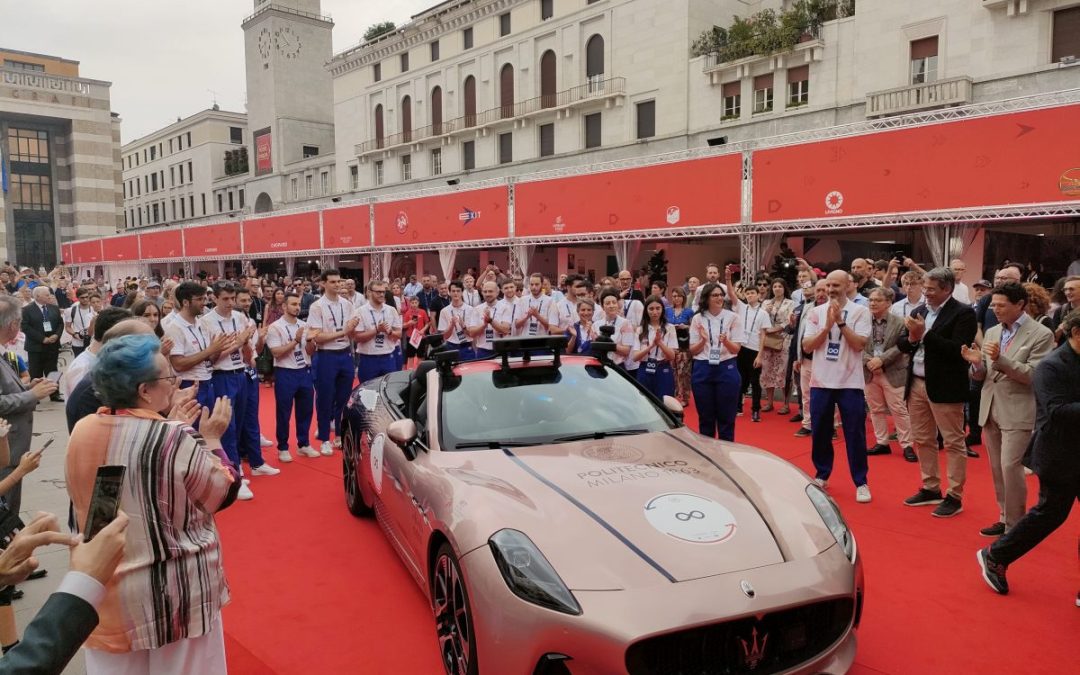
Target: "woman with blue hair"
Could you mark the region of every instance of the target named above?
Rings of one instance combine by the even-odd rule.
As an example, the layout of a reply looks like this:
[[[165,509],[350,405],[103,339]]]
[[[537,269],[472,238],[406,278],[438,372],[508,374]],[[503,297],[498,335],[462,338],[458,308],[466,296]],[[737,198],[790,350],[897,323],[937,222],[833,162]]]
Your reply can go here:
[[[99,610],[100,623],[85,644],[87,673],[226,673],[221,611],[229,598],[213,514],[234,502],[241,481],[220,446],[232,413],[228,398],[218,398],[212,412],[202,407],[199,432],[190,426],[198,412],[187,415],[187,420],[166,419],[162,413],[172,408],[178,380],[155,335],[139,334],[111,339],[101,350],[90,377],[105,407],[79,421],[71,435],[66,465],[67,485],[80,529],[84,529],[98,466],[123,464],[127,469],[119,506],[130,516],[124,558],[106,589],[106,596]]]

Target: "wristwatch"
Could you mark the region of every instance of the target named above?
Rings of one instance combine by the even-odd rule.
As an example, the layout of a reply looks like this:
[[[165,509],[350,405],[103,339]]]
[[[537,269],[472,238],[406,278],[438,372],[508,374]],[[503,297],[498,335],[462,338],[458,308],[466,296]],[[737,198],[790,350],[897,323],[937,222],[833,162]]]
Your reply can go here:
[[[834,325],[842,329],[845,327],[846,327],[846,322],[840,322]]]

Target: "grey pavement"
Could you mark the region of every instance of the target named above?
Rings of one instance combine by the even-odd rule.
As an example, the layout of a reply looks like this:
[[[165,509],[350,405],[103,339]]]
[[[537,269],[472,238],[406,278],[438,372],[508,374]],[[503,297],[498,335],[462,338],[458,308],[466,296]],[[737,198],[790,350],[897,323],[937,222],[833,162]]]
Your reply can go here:
[[[68,437],[63,404],[46,401],[39,405],[34,420],[34,435],[30,449],[41,447],[51,435],[55,440],[45,452],[39,468],[23,479],[22,516],[25,522],[40,510],[55,514],[59,519],[62,531],[67,531],[68,508],[69,503],[64,480],[64,468]],[[39,568],[48,569],[48,576],[42,579],[24,582],[18,587],[26,593],[23,599],[14,602],[17,626],[20,634],[56,588],[69,567],[69,556],[67,546],[52,546],[38,550]],[[64,671],[64,675],[85,675],[84,659],[81,650]]]

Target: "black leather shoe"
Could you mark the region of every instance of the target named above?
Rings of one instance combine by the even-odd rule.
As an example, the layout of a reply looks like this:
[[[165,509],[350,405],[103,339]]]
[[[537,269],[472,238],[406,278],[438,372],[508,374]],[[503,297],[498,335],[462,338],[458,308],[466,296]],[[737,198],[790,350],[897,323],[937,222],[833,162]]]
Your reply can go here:
[[[934,510],[930,515],[940,518],[947,518],[957,515],[963,511],[962,503],[959,499],[947,494],[940,504]]]
[[[804,427],[800,427],[800,429],[795,432],[793,436],[801,438],[810,437],[812,434],[811,430]]]
[[[981,568],[983,580],[996,592],[1003,595],[1008,593],[1009,589],[1006,577],[1006,572],[1007,566],[997,562],[990,555],[988,547],[977,551],[977,559]]]
[[[873,455],[887,455],[892,453],[891,447],[889,445],[881,444],[875,444],[875,445],[867,449],[866,453],[868,456]]]
[[[979,458],[981,455],[970,447],[966,447],[966,456],[970,458]]]
[[[986,537],[1001,537],[1005,532],[1005,524],[1002,522],[997,522],[980,530],[980,535]]]
[[[43,578],[48,575],[48,570],[44,569],[38,569],[28,575],[27,580],[34,580]]]
[[[752,411],[751,418],[753,422],[760,422],[761,419],[759,411]]]
[[[19,600],[23,598],[25,594],[22,590],[16,588],[12,591],[11,596],[11,600]]]
[[[789,419],[789,422],[794,423],[801,423],[804,419],[802,414],[801,413],[797,413]]]
[[[62,403],[66,400],[60,395],[52,395],[54,396],[50,396],[50,401],[55,402]]]
[[[940,492],[922,488],[916,494],[904,500],[904,504],[908,506],[924,506],[941,504],[943,500]]]
[[[918,462],[918,457],[913,448],[909,446],[903,448],[903,456],[905,461],[913,463]]]

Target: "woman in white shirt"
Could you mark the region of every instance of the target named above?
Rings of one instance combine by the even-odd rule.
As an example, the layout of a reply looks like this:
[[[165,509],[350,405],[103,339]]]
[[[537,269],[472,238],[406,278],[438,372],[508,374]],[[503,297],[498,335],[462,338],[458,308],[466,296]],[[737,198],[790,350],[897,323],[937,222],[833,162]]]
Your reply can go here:
[[[674,327],[667,323],[665,308],[661,296],[652,295],[646,299],[641,325],[631,357],[640,364],[637,373],[637,380],[660,400],[665,396],[675,396],[674,366],[677,355],[678,343]]]
[[[738,315],[724,308],[725,291],[719,284],[708,283],[701,290],[698,311],[691,321],[689,351],[693,360],[692,377],[692,389],[699,420],[699,431],[703,435],[733,442],[736,413],[740,402],[742,383],[738,370],[736,357],[741,347],[739,343],[743,340],[743,330]]]
[[[568,327],[566,333],[568,337],[567,352],[574,354],[590,354],[592,341],[598,336],[593,320],[595,304],[590,300],[586,299],[577,301],[577,312],[579,320]]]
[[[743,394],[748,383],[751,391],[751,409],[753,422],[760,422],[762,388],[760,380],[762,362],[761,347],[763,333],[772,326],[768,313],[760,304],[761,291],[768,289],[768,280],[763,280],[762,286],[752,285],[744,289],[745,302],[733,299],[732,308],[741,320],[744,338],[741,342],[742,348],[737,356],[738,365],[743,383]],[[742,409],[742,404],[740,400],[739,413]]]
[[[607,288],[600,294],[600,304],[603,311],[602,317],[596,321],[595,326],[598,333],[601,326],[611,326],[615,329],[611,339],[616,343],[616,348],[612,355],[612,361],[617,365],[625,369],[624,364],[630,353],[635,341],[634,330],[628,321],[622,316],[621,311],[619,293],[612,288]]]

